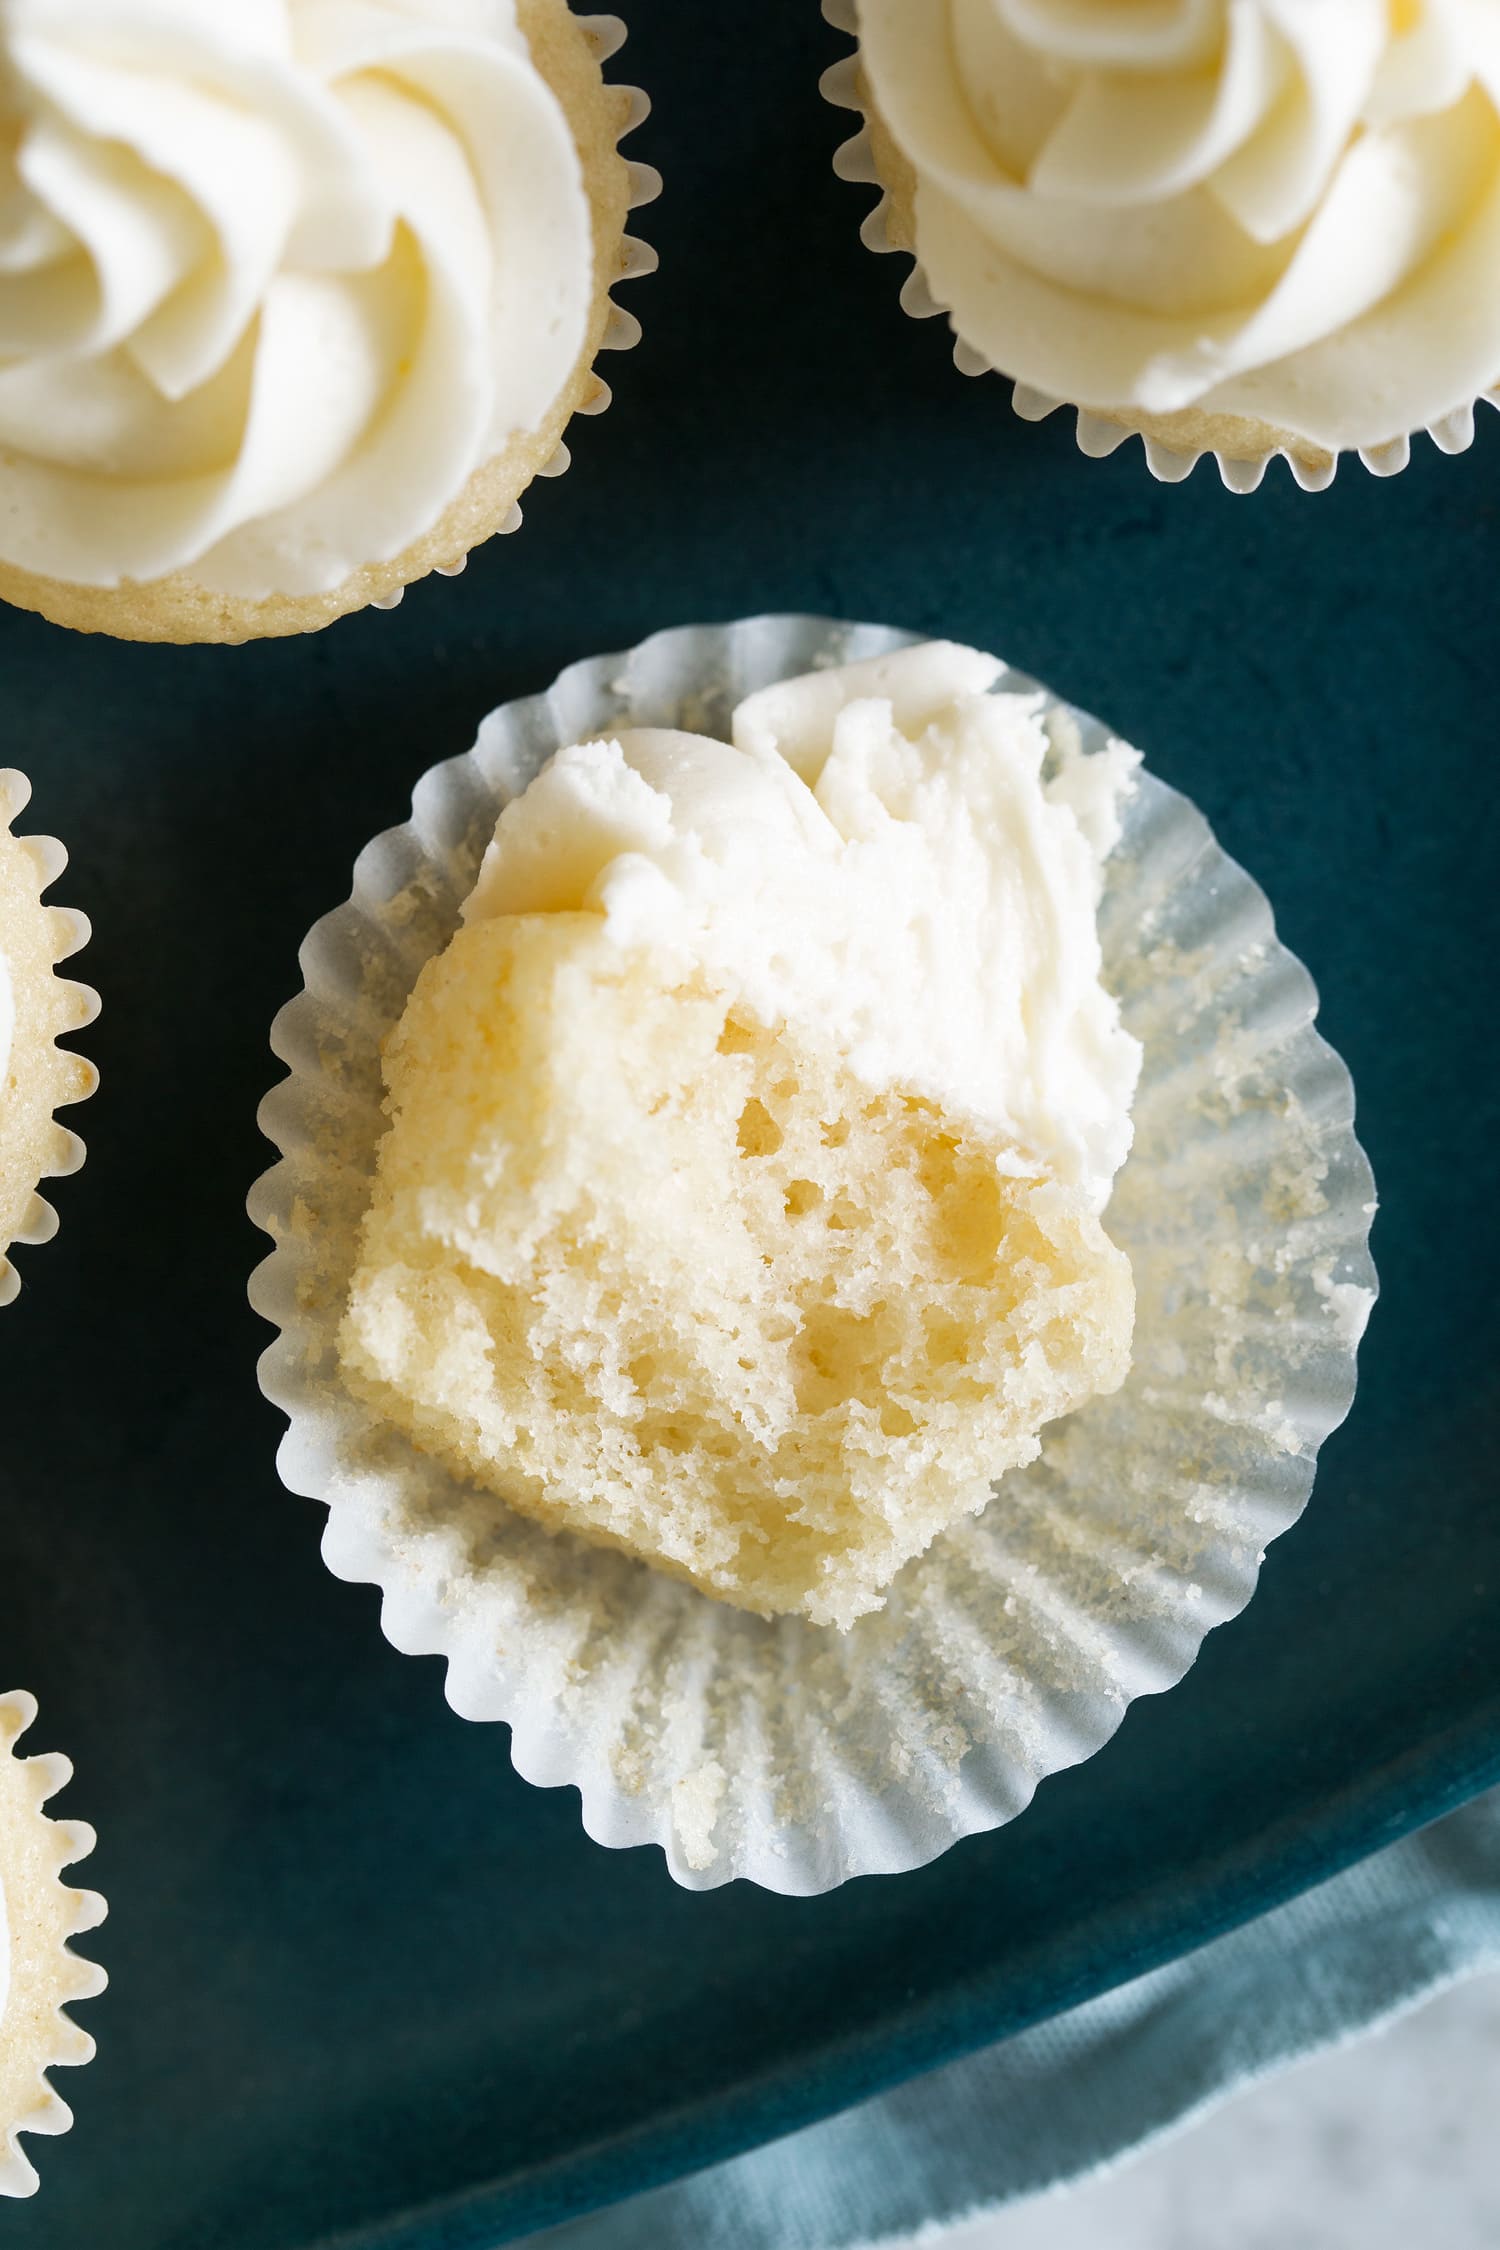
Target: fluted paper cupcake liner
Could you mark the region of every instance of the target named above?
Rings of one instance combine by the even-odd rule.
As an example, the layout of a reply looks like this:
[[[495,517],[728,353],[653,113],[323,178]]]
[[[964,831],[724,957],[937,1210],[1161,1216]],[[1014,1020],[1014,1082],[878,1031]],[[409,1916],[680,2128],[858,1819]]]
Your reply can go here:
[[[628,34],[626,24],[614,15],[581,16],[579,23],[597,60],[603,66],[625,45]],[[642,327],[636,316],[610,295],[608,317],[597,351],[619,353],[633,349],[641,341]],[[660,261],[652,245],[628,233],[621,240],[619,267],[610,288],[654,274]],[[661,173],[648,164],[628,159],[628,209],[634,211],[652,203],[662,191]],[[650,99],[641,88],[621,85],[610,89],[626,99],[617,145],[637,129],[650,114]],[[604,414],[612,402],[612,391],[595,366],[591,388],[575,411],[586,418]],[[541,479],[557,479],[572,465],[568,444],[560,439],[554,452],[535,474]],[[507,536],[522,528],[523,508],[519,499],[495,528],[495,536]],[[376,609],[389,612],[399,606],[409,588],[404,584],[369,604]],[[450,578],[463,574],[469,560],[467,553],[451,564],[438,566],[434,575]]]
[[[70,1035],[91,1023],[99,1013],[99,996],[88,986],[57,978],[57,1022],[44,1050],[57,1067],[58,1089],[53,1107],[70,1106],[88,1098],[98,1086],[98,1071],[82,1057],[52,1046],[53,1037]],[[0,1307],[14,1300],[21,1283],[7,1253],[11,1248],[43,1244],[57,1232],[58,1220],[53,1207],[33,1189],[7,1242],[0,1237]],[[76,910],[43,905],[37,910],[48,919],[53,970],[87,944],[92,933],[87,917]],[[43,1154],[40,1180],[75,1174],[85,1159],[85,1145],[79,1135],[54,1121]],[[67,866],[67,851],[55,838],[35,835],[11,838],[32,860],[40,890],[45,892]],[[6,834],[30,800],[31,784],[16,769],[0,768],[0,837]],[[6,1158],[6,1109],[0,1106],[0,1166]],[[19,1057],[11,1055],[11,1071],[17,1069]]]
[[[69,2004],[98,1995],[108,1982],[102,1967],[73,1953],[71,1939],[103,1922],[107,1909],[101,1896],[63,1883],[62,1870],[94,1850],[94,1831],[81,1821],[51,1821],[41,1808],[72,1776],[69,1761],[59,1755],[16,1757],[13,1746],[35,1719],[37,1707],[29,1693],[0,1694],[0,2196],[28,2196],[36,2191],[38,2174],[19,2145],[19,2135],[58,2135],[70,2129],[73,2115],[47,2079],[51,2069],[88,2063],[96,2043],[63,2012]]]
[[[840,179],[879,190],[878,200],[860,227],[861,240],[876,254],[899,253],[911,259],[911,270],[899,296],[903,309],[913,318],[947,317],[954,328],[953,362],[964,376],[997,374],[1012,382],[1012,408],[1021,419],[1034,423],[1067,406],[1075,413],[1077,448],[1089,458],[1107,457],[1133,436],[1140,436],[1148,469],[1159,482],[1180,483],[1202,459],[1212,456],[1226,489],[1242,494],[1257,490],[1272,459],[1283,458],[1300,489],[1319,492],[1333,484],[1340,455],[1309,441],[1281,442],[1244,453],[1217,447],[1196,448],[1168,442],[1129,421],[1077,405],[1009,376],[958,334],[950,308],[937,297],[911,244],[892,239],[888,224],[890,196],[876,160],[855,54],[825,70],[820,87],[829,105],[860,117],[859,130],[837,150],[832,168]],[[1424,426],[1439,451],[1454,456],[1473,444],[1475,406],[1485,402],[1500,409],[1500,383]],[[1399,433],[1387,441],[1355,449],[1362,464],[1375,477],[1391,477],[1405,468],[1411,459],[1411,433]],[[834,28],[858,39],[858,0],[823,0],[823,15]]]
[[[1315,1032],[1312,980],[1275,939],[1268,902],[1183,797],[1143,774],[1126,807],[1099,917],[1107,977],[1145,1051],[1135,1145],[1105,1220],[1134,1262],[1139,1303],[1133,1370],[1124,1389],[1048,1431],[1041,1459],[898,1575],[885,1607],[843,1633],[733,1610],[641,1564],[547,1532],[457,1482],[343,1388],[335,1340],[382,1129],[380,1051],[424,962],[450,938],[499,810],[558,746],[627,726],[679,726],[725,735],[734,704],[767,683],[903,646],[912,635],[818,618],[766,617],[660,634],[632,651],[573,665],[546,694],[499,708],[484,721],[473,751],[431,769],[415,787],[412,817],[359,854],[351,901],[315,925],[299,955],[306,989],[276,1017],[271,1044],[291,1074],[263,1102],[261,1126],[283,1155],[250,1194],[250,1213],[275,1244],[251,1282],[252,1303],[280,1331],[259,1364],[263,1390],[290,1418],[278,1459],[285,1484],[328,1505],[323,1555],[336,1576],[381,1586],[383,1630],[398,1649],[446,1657],[448,1700],[465,1717],[507,1721],[516,1770],[535,1784],[578,1786],[587,1832],[608,1846],[659,1843],[678,1882],[701,1889],[742,1876],[782,1893],[819,1893],[856,1874],[907,1870],[1022,1811],[1040,1779],[1098,1749],[1135,1696],[1168,1688],[1190,1667],[1204,1635],[1250,1599],[1265,1546],[1302,1512],[1321,1440],[1347,1413],[1375,1278],[1366,1246],[1375,1201],[1345,1067]],[[1039,695],[1051,730],[1077,728],[1087,750],[1110,739],[1100,725],[1010,672],[1000,686]]]

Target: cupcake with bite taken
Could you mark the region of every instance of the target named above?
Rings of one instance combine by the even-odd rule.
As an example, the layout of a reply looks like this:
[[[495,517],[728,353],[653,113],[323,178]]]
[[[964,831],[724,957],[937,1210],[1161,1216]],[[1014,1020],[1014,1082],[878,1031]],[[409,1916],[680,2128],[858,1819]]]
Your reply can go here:
[[[256,1185],[250,1210],[274,1241],[251,1296],[276,1329],[261,1384],[287,1416],[282,1478],[329,1508],[323,1553],[336,1575],[383,1587],[382,1626],[398,1648],[444,1655],[449,1699],[466,1718],[504,1721],[523,1776],[580,1787],[588,1832],[608,1843],[660,1842],[677,1880],[818,1891],[851,1875],[910,1867],[1022,1810],[1038,1780],[1106,1740],[1131,1697],[1181,1677],[1206,1631],[1249,1599],[1263,1546],[1305,1503],[1319,1441],[1350,1403],[1354,1345],[1371,1301],[1369,1171],[1351,1134],[1348,1076],[1313,1033],[1311,984],[1276,943],[1264,897],[1126,744],[982,650],[820,619],[774,617],[679,631],[572,668],[549,693],[490,713],[472,750],[421,778],[411,821],[361,852],[352,897],[304,941],[306,987],[272,1029],[290,1074],[261,1110],[283,1160]]]

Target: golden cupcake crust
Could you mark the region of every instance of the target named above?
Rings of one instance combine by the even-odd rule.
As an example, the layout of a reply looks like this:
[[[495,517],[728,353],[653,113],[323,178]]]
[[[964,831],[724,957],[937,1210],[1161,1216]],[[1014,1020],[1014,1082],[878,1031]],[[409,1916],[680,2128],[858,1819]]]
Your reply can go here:
[[[579,153],[592,216],[594,247],[594,293],[584,348],[542,424],[516,434],[500,453],[481,465],[431,528],[390,560],[362,565],[328,593],[247,600],[207,590],[187,572],[105,588],[62,582],[0,563],[0,598],[72,629],[140,641],[231,644],[316,631],[359,609],[390,598],[433,571],[460,567],[469,552],[505,526],[522,494],[553,462],[573,414],[595,410],[606,388],[593,370],[611,315],[610,291],[627,273],[626,217],[631,203],[630,167],[617,146],[630,123],[633,97],[628,88],[607,84],[586,27],[563,0],[517,0],[517,15],[538,69],[563,106]]]

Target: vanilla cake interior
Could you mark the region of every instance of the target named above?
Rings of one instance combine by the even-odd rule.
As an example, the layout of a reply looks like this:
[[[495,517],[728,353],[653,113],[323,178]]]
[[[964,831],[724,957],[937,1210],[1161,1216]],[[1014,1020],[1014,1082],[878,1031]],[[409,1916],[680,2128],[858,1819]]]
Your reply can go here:
[[[423,972],[385,1054],[390,1118],[340,1340],[347,1380],[423,1450],[542,1524],[622,1549],[747,1609],[843,1627],[880,1603],[892,1576],[950,1522],[985,1505],[996,1477],[1037,1455],[1042,1426],[1125,1378],[1135,1303],[1130,1270],[1082,1193],[930,1100],[862,1084],[842,1057],[746,1017],[660,954],[615,946],[596,913],[511,913],[469,924]]]

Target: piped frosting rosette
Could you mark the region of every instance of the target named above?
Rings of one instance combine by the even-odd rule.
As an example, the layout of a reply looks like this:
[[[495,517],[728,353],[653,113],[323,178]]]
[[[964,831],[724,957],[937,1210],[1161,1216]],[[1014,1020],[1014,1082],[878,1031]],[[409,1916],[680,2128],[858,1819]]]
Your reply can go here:
[[[56,1213],[37,1191],[40,1181],[77,1172],[86,1154],[80,1136],[56,1122],[55,1111],[89,1097],[98,1082],[94,1065],[55,1042],[93,1021],[100,1007],[95,992],[56,974],[57,967],[89,941],[90,924],[78,910],[45,905],[42,894],[68,864],[66,850],[51,836],[14,836],[10,825],[30,800],[30,784],[21,772],[0,768],[0,1306],[14,1298],[20,1283],[6,1253],[18,1244],[39,1245],[57,1232]]]
[[[312,628],[371,601],[389,605],[416,576],[459,568],[473,543],[518,523],[517,497],[534,476],[562,473],[566,421],[609,401],[592,365],[598,350],[628,348],[640,331],[608,293],[655,262],[623,229],[627,209],[657,192],[657,175],[620,157],[616,143],[647,113],[644,95],[603,82],[600,65],[625,36],[614,17],[574,18],[563,0],[253,0],[220,9],[195,0],[107,0],[82,11],[63,0],[9,0],[0,14],[0,222],[0,594],[70,624],[145,638],[229,639]]]
[[[1452,454],[1471,444],[1475,401],[1500,402],[1500,47],[1493,13],[1466,0],[1350,0],[1332,7],[1290,0],[825,0],[825,14],[859,44],[823,81],[828,99],[865,117],[835,169],[885,191],[863,230],[868,246],[913,254],[903,305],[914,315],[948,314],[963,372],[1003,371],[1024,419],[1075,406],[1081,450],[1099,456],[1139,433],[1153,474],[1177,482],[1209,451],[1231,490],[1253,490],[1277,453],[1306,490],[1326,487],[1346,450],[1379,476],[1404,468],[1416,430]]]
[[[0,2196],[30,2196],[38,2186],[37,2173],[18,2143],[21,2135],[56,2135],[68,2131],[73,2116],[47,2078],[53,2068],[86,2064],[95,2052],[95,2041],[63,2013],[69,2004],[98,1995],[108,1982],[104,1970],[73,1952],[71,1940],[104,1920],[107,1906],[98,1894],[66,1885],[61,1872],[94,1849],[94,1831],[82,1822],[49,1820],[42,1807],[72,1776],[68,1760],[56,1754],[20,1757],[14,1746],[36,1717],[35,1698],[20,1692],[0,1695]]]
[[[1310,1493],[1319,1443],[1347,1412],[1375,1280],[1366,1245],[1375,1198],[1355,1133],[1349,1074],[1315,1031],[1312,981],[1276,941],[1268,903],[1185,800],[1142,771],[1121,805],[1098,918],[1104,980],[1144,1053],[1130,1149],[1105,1215],[1135,1274],[1134,1362],[1122,1389],[1047,1429],[1040,1456],[898,1573],[882,1607],[843,1631],[730,1607],[643,1563],[545,1530],[458,1479],[351,1392],[338,1342],[383,1132],[382,1049],[423,967],[454,935],[499,813],[558,748],[633,728],[687,728],[729,740],[730,713],[756,690],[908,646],[910,635],[814,618],[771,617],[660,634],[632,651],[575,665],[546,694],[493,711],[472,750],[423,776],[409,822],[375,839],[358,858],[351,900],[314,927],[300,951],[306,989],[277,1016],[272,1045],[290,1073],[260,1111],[281,1159],[252,1190],[250,1212],[274,1245],[251,1281],[252,1303],[279,1332],[261,1360],[261,1387],[290,1420],[278,1457],[284,1483],[329,1508],[322,1552],[335,1576],[381,1586],[383,1630],[398,1649],[447,1658],[447,1697],[464,1717],[507,1721],[516,1770],[539,1786],[576,1785],[588,1833],[607,1845],[660,1844],[677,1881],[699,1889],[742,1876],[784,1893],[819,1893],[853,1875],[909,1869],[1023,1811],[1039,1781],[1106,1742],[1134,1696],[1167,1688],[1191,1666],[1204,1635],[1249,1601],[1267,1542],[1294,1523]],[[1122,759],[1105,728],[1008,670],[996,689],[1032,696],[1061,762]]]

